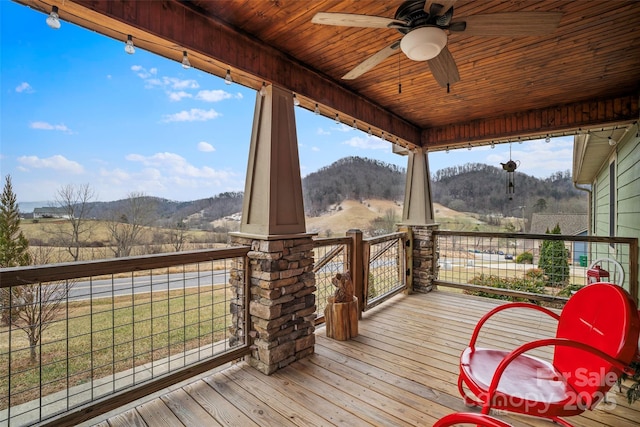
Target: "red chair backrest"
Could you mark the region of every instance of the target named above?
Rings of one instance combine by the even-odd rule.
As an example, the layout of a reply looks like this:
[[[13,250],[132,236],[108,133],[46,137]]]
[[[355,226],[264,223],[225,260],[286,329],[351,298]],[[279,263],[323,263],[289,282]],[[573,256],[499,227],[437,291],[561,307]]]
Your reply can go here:
[[[640,320],[637,314],[637,308],[630,296],[623,288],[609,283],[597,283],[583,288],[570,298],[561,313],[557,331],[557,337],[581,342],[597,348],[625,364],[629,364],[636,354],[640,329]],[[554,352],[554,364],[578,394],[578,402],[586,408],[590,408],[604,397],[605,393],[614,385],[620,371],[610,363],[594,355],[579,349],[560,346]]]

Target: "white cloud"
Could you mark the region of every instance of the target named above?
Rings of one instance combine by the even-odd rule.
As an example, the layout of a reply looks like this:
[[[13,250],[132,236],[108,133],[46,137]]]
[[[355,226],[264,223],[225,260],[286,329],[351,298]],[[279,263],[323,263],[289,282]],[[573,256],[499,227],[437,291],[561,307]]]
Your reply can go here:
[[[184,91],[180,91],[178,92],[167,92],[171,101],[179,101],[183,99],[184,98],[191,98],[194,96]]]
[[[211,152],[215,151],[215,148],[210,144],[204,141],[202,141],[198,143],[198,150],[202,152]]]
[[[184,110],[175,114],[165,115],[163,121],[166,122],[185,122],[202,121],[206,121],[214,119],[221,115],[213,109],[208,110],[196,109],[191,109],[189,110]]]
[[[29,169],[52,169],[58,171],[76,174],[80,174],[84,172],[83,166],[76,162],[68,159],[61,155],[56,155],[46,158],[40,158],[36,156],[22,156],[17,159],[22,166]]]
[[[163,77],[162,80],[164,85],[172,88],[177,90],[190,89],[196,89],[200,87],[196,80],[190,79],[185,80],[172,77]]]
[[[331,129],[339,132],[348,132],[352,130],[354,130],[352,126],[347,125],[343,123],[342,123],[336,127],[332,127]]]
[[[243,99],[243,94],[239,92],[237,94],[236,92],[235,98],[238,99]]]
[[[72,132],[67,126],[63,124],[59,124],[55,125],[45,122],[31,122],[30,124],[30,128],[34,129],[43,130],[50,130],[61,131],[67,133],[72,133]]]
[[[202,90],[197,93],[195,98],[207,102],[218,102],[227,99],[232,98],[233,95],[223,90]]]
[[[23,82],[15,88],[15,91],[19,93],[25,92],[28,93],[33,93],[34,91],[30,84],[26,82]]]
[[[112,75],[109,74],[105,77],[109,80],[113,79],[112,78]]]
[[[390,149],[390,143],[383,140],[377,137],[373,136],[367,136],[365,137],[357,136],[343,142],[344,145],[348,145],[360,149],[370,149],[375,150],[386,149]]]
[[[321,149],[315,146],[314,146],[310,149],[315,152],[319,152],[320,150]]]
[[[318,128],[316,133],[319,135],[331,135],[331,133],[330,132],[325,130],[322,128]]]
[[[224,171],[218,171],[206,166],[199,168],[191,164],[183,157],[177,154],[168,152],[157,153],[151,156],[144,156],[137,154],[131,154],[126,156],[127,160],[140,163],[147,167],[162,171],[168,172],[175,176],[184,176],[193,178],[227,179],[232,175],[228,172]]]

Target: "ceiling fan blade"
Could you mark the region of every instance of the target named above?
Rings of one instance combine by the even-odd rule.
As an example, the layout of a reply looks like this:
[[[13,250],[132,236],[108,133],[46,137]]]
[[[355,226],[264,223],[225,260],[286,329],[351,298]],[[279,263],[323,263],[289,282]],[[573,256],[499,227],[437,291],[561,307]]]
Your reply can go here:
[[[431,14],[431,9],[432,5],[439,5],[440,9],[436,12],[435,11],[436,16],[441,16],[449,10],[455,4],[456,0],[425,0],[424,10],[426,13]]]
[[[365,60],[354,68],[348,73],[341,78],[347,80],[352,80],[360,76],[368,71],[396,52],[400,46],[400,41],[398,40]]]
[[[383,28],[396,27],[398,26],[403,27],[407,26],[406,22],[394,19],[383,17],[357,14],[339,13],[323,12],[319,12],[312,18],[311,22],[317,24],[339,26],[364,27],[367,28]]]
[[[440,86],[446,88],[448,84],[453,84],[461,80],[460,78],[456,63],[447,46],[445,46],[442,50],[439,55],[432,59],[427,61],[430,69],[433,76]]]
[[[465,35],[482,36],[531,36],[544,35],[554,31],[558,26],[563,13],[557,12],[511,12],[509,13],[501,13],[482,15],[473,15],[462,18],[457,21],[466,21]]]

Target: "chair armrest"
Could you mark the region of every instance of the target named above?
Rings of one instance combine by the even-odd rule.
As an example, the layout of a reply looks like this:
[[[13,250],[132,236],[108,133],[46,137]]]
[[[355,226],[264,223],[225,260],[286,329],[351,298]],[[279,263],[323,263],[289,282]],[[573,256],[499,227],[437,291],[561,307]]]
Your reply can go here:
[[[498,306],[488,312],[479,320],[474,329],[469,345],[470,348],[474,349],[477,338],[481,329],[485,322],[495,314],[499,312],[507,309],[516,308],[524,308],[536,310],[546,314],[553,318],[557,321],[560,317],[560,315],[544,307],[539,306],[534,304],[522,302],[515,302]]]
[[[463,423],[473,423],[483,427],[510,427],[512,425],[500,420],[486,414],[470,413],[452,413],[438,420],[432,427],[447,427]]]
[[[497,388],[502,375],[510,363],[522,354],[536,348],[548,346],[563,346],[577,348],[588,352],[603,359],[622,371],[629,369],[627,364],[592,346],[576,341],[571,340],[564,338],[550,338],[533,341],[520,346],[505,356],[497,367],[487,392],[487,398],[483,404],[482,413],[488,414],[491,407],[491,402]]]

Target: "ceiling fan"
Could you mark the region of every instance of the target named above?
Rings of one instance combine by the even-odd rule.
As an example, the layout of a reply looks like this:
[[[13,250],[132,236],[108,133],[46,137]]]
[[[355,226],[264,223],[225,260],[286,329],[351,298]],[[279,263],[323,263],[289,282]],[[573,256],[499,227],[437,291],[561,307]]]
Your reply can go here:
[[[544,35],[554,31],[558,26],[563,13],[557,12],[530,12],[524,11],[465,16],[457,19],[454,18],[454,5],[457,0],[411,0],[402,2],[396,12],[394,18],[346,13],[318,12],[312,19],[312,23],[324,25],[395,29],[402,34],[401,38],[368,58],[341,78],[348,80],[355,79],[370,70],[400,49],[410,59],[416,61],[427,61],[433,76],[441,87],[447,87],[461,79],[454,59],[447,47],[447,32],[462,32],[467,35],[478,36],[506,36],[511,37]]]

